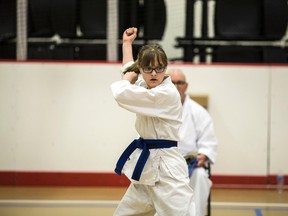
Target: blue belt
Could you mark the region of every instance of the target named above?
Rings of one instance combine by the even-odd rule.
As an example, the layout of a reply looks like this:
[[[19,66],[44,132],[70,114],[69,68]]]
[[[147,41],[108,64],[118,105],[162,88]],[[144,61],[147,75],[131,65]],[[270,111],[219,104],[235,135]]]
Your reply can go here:
[[[131,154],[138,148],[142,149],[142,152],[139,158],[135,167],[132,175],[132,179],[139,181],[142,172],[146,162],[150,154],[149,148],[150,149],[155,149],[164,148],[177,147],[177,141],[166,140],[162,139],[144,139],[140,137],[139,139],[135,139],[125,150],[120,157],[116,165],[115,172],[119,175],[120,175],[124,165]]]
[[[191,177],[194,170],[198,162],[198,159],[196,158],[194,159],[190,162],[186,165],[188,165],[188,169],[189,177]]]

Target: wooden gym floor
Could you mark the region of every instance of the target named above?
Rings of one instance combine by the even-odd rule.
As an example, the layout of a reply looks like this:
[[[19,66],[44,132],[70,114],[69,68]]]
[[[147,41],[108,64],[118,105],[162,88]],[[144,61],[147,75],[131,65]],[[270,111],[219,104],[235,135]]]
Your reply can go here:
[[[98,188],[92,187],[44,187],[0,187],[0,216],[85,216],[112,216],[119,201],[125,192],[127,188],[116,187]],[[218,189],[216,188],[212,190],[211,202],[212,206],[211,216],[288,216],[288,191],[286,190],[280,193],[274,189]]]

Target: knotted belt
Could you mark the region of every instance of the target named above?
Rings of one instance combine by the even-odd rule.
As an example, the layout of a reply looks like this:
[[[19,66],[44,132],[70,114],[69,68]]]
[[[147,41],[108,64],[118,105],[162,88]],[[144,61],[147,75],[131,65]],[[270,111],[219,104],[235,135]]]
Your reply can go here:
[[[150,149],[157,149],[164,148],[177,147],[177,141],[168,140],[160,139],[144,139],[140,137],[139,139],[136,139],[132,141],[129,145],[124,151],[118,160],[116,167],[114,171],[119,175],[120,175],[124,165],[129,157],[134,151],[137,148],[142,149],[142,151],[138,159],[137,163],[135,167],[132,175],[132,179],[139,181],[142,172],[145,165],[150,154],[149,148]]]

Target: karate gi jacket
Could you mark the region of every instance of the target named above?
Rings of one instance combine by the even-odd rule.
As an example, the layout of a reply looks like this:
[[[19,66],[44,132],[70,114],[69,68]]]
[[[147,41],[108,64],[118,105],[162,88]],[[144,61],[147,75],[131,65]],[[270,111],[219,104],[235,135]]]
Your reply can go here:
[[[178,144],[179,149],[182,155],[187,155],[188,153],[195,152],[200,153],[206,155],[211,163],[215,163],[217,146],[218,142],[214,131],[213,122],[211,117],[207,110],[197,103],[190,98],[189,95],[186,95],[183,105],[182,116],[183,121],[179,131],[180,141]]]
[[[178,131],[182,122],[182,106],[180,96],[176,88],[172,82],[169,76],[166,76],[161,84],[151,89],[147,89],[147,85],[140,74],[135,84],[131,84],[128,80],[121,80],[114,83],[111,86],[112,93],[119,106],[127,110],[136,114],[136,120],[135,127],[140,137],[147,139],[162,139],[178,141],[179,139]],[[134,181],[131,177],[140,154],[142,150],[137,148],[132,154],[126,163],[123,170],[125,174],[133,183],[138,184],[154,185],[159,179],[159,165],[162,160],[175,178],[188,178],[188,172],[186,162],[176,146],[170,148],[158,149],[150,149],[150,155],[141,174],[139,181]],[[124,67],[127,67],[128,62]]]

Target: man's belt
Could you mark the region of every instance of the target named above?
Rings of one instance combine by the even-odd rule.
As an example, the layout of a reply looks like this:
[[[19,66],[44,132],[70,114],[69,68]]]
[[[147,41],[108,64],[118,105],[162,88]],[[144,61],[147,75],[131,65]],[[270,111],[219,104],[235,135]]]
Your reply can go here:
[[[124,166],[124,165],[129,157],[134,151],[137,148],[142,149],[142,152],[139,157],[137,163],[135,167],[132,175],[132,179],[139,181],[142,172],[145,165],[150,154],[149,148],[150,149],[157,149],[164,148],[177,147],[177,141],[168,140],[160,139],[144,139],[140,137],[139,139],[136,139],[127,147],[118,160],[116,167],[114,171],[119,175],[121,175],[121,172]]]
[[[188,166],[188,169],[189,177],[193,176],[192,175],[193,171],[195,168],[198,162],[197,155],[197,153],[190,153],[186,155],[185,154],[184,159],[185,159]]]

